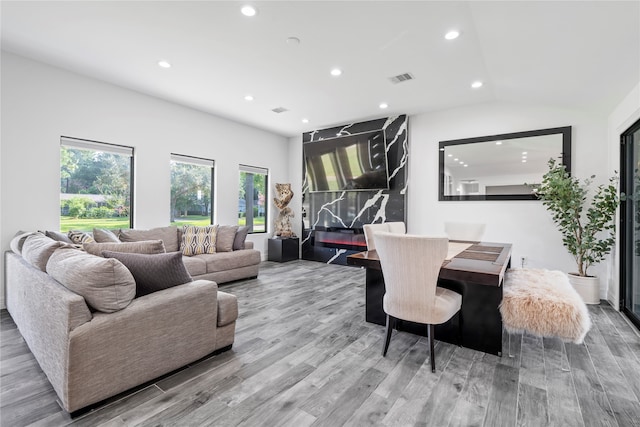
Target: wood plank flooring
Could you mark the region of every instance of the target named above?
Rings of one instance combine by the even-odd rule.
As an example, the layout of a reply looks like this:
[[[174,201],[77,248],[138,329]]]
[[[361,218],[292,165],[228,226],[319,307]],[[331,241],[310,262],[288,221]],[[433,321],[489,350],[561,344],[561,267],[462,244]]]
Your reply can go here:
[[[436,373],[431,373],[427,338],[394,331],[387,358],[380,357],[385,328],[364,322],[364,270],[299,260],[282,264],[263,262],[259,278],[220,286],[222,290],[238,295],[240,310],[235,344],[231,351],[205,359],[148,384],[108,400],[86,414],[72,419],[57,406],[55,393],[29,351],[6,310],[1,312],[0,353],[0,425],[5,426],[269,426],[585,426],[640,426],[640,337],[622,316],[606,304],[588,307],[594,324],[583,345],[567,344],[565,353],[559,341],[526,335],[512,337],[513,358],[508,357],[506,334],[502,358],[440,342],[436,342]],[[570,373],[561,370],[563,356],[570,367]]]

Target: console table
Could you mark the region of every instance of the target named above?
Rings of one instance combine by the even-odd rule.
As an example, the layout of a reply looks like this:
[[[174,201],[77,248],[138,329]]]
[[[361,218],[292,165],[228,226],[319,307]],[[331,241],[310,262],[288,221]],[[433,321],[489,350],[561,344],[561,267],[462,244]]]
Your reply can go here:
[[[452,256],[443,263],[437,285],[462,294],[462,346],[500,356],[502,356],[502,320],[498,307],[502,299],[502,285],[506,269],[510,267],[512,245],[503,243],[475,242],[466,242],[465,249],[459,252],[454,250]],[[347,256],[348,265],[366,267],[366,321],[384,326],[386,319],[382,302],[385,291],[385,286],[379,258],[376,251],[367,251]],[[458,345],[458,325],[451,321],[435,326],[435,339]],[[397,329],[426,336],[426,326],[402,320]],[[450,241],[450,248],[465,243]]]

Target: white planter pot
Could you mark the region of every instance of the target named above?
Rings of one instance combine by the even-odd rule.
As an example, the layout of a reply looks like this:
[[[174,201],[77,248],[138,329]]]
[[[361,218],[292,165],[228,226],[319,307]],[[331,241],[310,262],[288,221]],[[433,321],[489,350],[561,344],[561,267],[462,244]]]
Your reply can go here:
[[[595,277],[585,277],[572,274],[574,273],[569,273],[568,275],[570,283],[582,298],[586,304],[600,304],[600,299],[599,278]]]

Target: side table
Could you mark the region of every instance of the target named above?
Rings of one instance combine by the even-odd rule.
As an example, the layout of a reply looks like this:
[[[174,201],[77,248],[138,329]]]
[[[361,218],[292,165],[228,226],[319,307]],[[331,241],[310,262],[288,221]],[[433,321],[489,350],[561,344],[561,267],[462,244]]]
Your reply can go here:
[[[268,261],[283,262],[299,259],[299,238],[272,238],[268,239]]]

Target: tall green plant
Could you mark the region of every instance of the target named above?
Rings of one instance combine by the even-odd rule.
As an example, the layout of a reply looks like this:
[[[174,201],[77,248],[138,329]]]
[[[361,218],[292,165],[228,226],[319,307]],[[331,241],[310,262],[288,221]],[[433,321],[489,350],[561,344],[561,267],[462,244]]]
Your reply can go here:
[[[536,192],[561,232],[564,245],[575,258],[580,276],[588,276],[587,271],[590,266],[603,260],[610,251],[615,241],[615,212],[624,194],[618,196],[616,185],[618,180],[617,176],[610,178],[608,184],[597,186],[589,204],[588,202],[589,190],[595,176],[581,181],[571,176],[566,170],[564,165],[556,163],[555,159],[550,159],[548,163],[549,168]],[[597,236],[602,232],[608,232],[607,237],[601,238]]]

